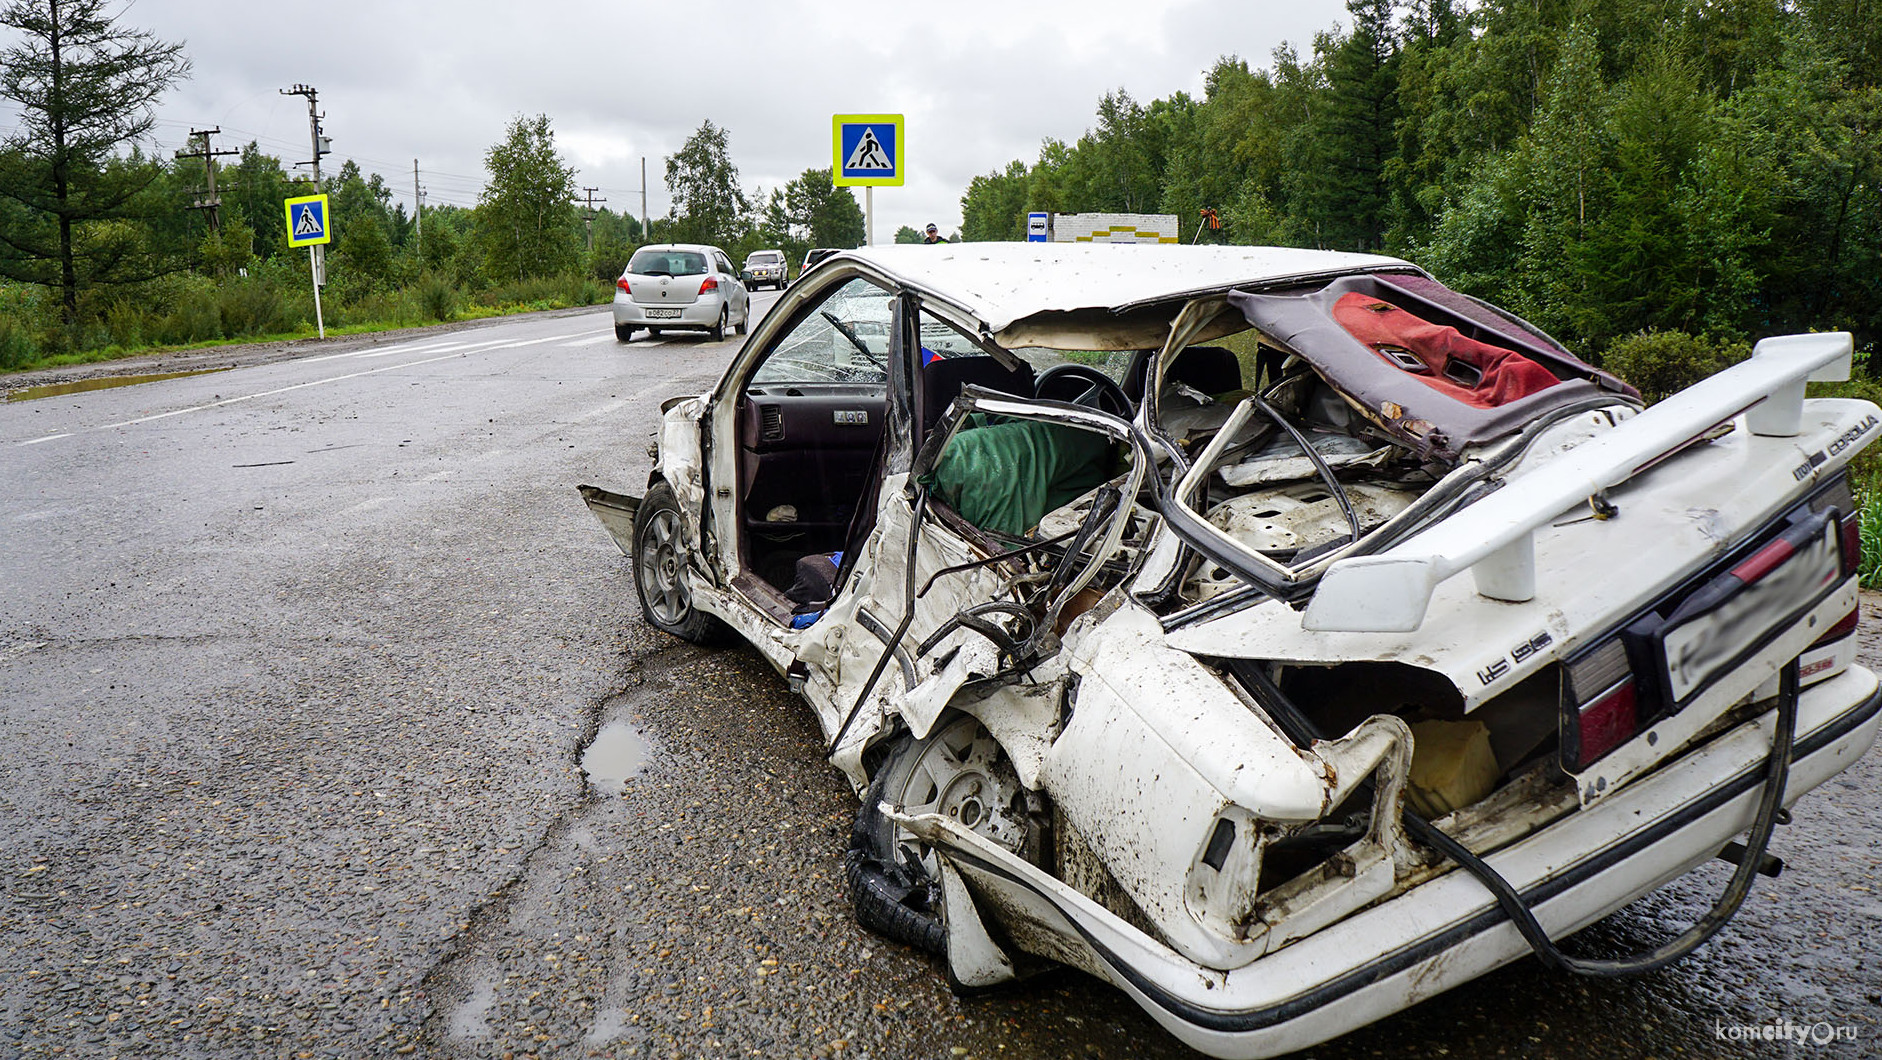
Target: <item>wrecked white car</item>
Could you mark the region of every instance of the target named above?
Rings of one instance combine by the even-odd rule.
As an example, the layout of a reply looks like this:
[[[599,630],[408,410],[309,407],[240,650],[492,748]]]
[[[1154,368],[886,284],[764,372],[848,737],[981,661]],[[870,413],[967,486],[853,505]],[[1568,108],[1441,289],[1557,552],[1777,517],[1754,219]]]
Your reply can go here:
[[[1805,381],[1847,377],[1847,333],[1766,338],[1752,359],[1653,406],[1537,329],[1391,258],[1270,248],[974,244],[847,251],[783,296],[711,394],[666,403],[655,472],[642,499],[582,487],[630,558],[647,620],[691,641],[728,629],[763,653],[815,710],[833,762],[863,796],[847,861],[857,916],[876,931],[940,954],[957,985],[983,988],[1058,962],[1110,981],[1183,1041],[1214,1056],[1273,1056],[1325,1041],[1532,952],[1566,973],[1621,974],[1666,965],[1720,929],[1771,857],[1766,844],[1789,803],[1854,762],[1876,740],[1882,696],[1854,658],[1860,540],[1845,465],[1878,431],[1878,408],[1860,400],[1805,400]],[[1592,961],[1557,948],[1562,938],[1716,856],[1739,864],[1717,906],[1686,932],[1634,958]]]

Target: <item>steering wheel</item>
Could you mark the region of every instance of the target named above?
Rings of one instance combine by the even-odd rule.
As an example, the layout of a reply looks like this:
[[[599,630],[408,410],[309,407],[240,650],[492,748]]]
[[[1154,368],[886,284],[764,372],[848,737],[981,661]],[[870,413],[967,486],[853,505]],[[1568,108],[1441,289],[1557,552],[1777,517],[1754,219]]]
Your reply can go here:
[[[1126,419],[1133,416],[1132,403],[1120,386],[1097,367],[1073,362],[1069,362],[1049,367],[1037,377],[1034,388],[1035,396],[1046,399],[1064,400],[1096,409]],[[1056,396],[1055,391],[1068,396]]]

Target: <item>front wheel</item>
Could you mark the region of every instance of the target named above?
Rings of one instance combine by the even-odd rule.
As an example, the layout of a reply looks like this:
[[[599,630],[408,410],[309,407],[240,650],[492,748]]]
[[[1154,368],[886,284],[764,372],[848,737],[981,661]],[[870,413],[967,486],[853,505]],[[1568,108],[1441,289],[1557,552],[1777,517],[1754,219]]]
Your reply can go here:
[[[885,802],[911,815],[942,814],[995,843],[1036,863],[1041,859],[1045,815],[1037,797],[1026,791],[1002,748],[978,719],[962,714],[946,719],[923,740],[903,739],[878,769],[856,818],[846,859],[846,881],[859,923],[891,939],[937,955],[945,951],[946,929],[940,918],[941,896],[937,856],[930,847],[883,815],[879,807]]]
[[[614,331],[618,341],[624,343],[630,342],[636,329],[632,326],[616,323],[614,326]]]
[[[634,522],[633,572],[644,618],[658,629],[694,643],[710,643],[722,628],[718,618],[695,609],[682,574],[692,558],[682,539],[681,514],[672,488],[663,481],[652,486],[636,511]]]

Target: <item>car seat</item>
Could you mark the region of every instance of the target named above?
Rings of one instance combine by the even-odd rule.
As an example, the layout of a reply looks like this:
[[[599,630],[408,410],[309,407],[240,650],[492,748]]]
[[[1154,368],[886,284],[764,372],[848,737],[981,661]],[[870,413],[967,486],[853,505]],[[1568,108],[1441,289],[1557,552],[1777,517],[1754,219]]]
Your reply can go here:
[[[969,384],[1024,398],[1033,397],[1033,373],[1030,367],[1022,363],[1018,369],[1008,369],[991,356],[936,357],[922,366],[917,433],[918,442],[925,439],[963,387]]]

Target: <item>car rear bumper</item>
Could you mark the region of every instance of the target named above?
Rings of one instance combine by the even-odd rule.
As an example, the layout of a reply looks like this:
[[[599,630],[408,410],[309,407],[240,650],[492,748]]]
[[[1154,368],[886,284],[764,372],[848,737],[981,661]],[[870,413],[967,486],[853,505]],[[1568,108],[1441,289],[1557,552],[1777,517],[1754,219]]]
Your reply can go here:
[[[1450,871],[1237,969],[1215,970],[1188,960],[1062,882],[941,818],[904,819],[929,837],[977,896],[975,912],[1000,921],[1013,939],[1049,940],[1046,950],[1115,984],[1184,1042],[1218,1057],[1268,1057],[1312,1046],[1382,1018],[1527,954],[1529,948],[1480,883],[1464,871]],[[1560,939],[1713,858],[1724,843],[1750,827],[1760,795],[1775,714],[1767,711],[1590,806],[1572,813],[1484,859],[1517,887],[1551,937]],[[1882,719],[1882,696],[1874,673],[1856,667],[1803,692],[1785,804],[1849,767],[1875,742]]]
[[[630,297],[617,293],[613,303],[613,319],[615,324],[640,328],[709,329],[717,324],[725,304],[724,299],[716,294],[703,296],[690,304],[678,305],[642,305],[634,302]],[[657,314],[671,312],[677,314],[668,318]]]

